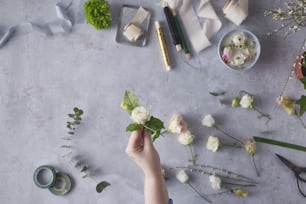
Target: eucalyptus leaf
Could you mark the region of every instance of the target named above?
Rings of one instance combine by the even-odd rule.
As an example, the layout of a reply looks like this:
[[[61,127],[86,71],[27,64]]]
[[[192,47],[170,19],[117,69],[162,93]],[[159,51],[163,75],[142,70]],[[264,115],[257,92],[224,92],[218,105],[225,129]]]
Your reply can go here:
[[[111,185],[111,184],[105,181],[101,181],[103,182],[98,183],[96,187],[96,191],[99,193],[100,193],[107,187]]]
[[[303,83],[304,86],[304,89],[306,89],[306,77],[303,78],[299,80]]]
[[[218,92],[220,93],[214,92],[210,92],[208,93],[214,96],[221,96],[225,95],[226,92]]]

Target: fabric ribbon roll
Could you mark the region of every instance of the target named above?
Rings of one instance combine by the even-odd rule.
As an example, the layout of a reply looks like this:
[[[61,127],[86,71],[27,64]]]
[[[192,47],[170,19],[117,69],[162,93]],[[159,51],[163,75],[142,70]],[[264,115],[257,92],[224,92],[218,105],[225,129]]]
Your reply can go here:
[[[8,29],[2,37],[0,37],[0,48],[1,48],[13,37],[24,35],[34,31],[37,31],[43,33],[48,36],[57,34],[62,33],[68,33],[70,32],[72,27],[72,23],[67,14],[67,11],[71,4],[71,2],[68,3],[64,0],[62,1],[57,3],[55,6],[57,18],[59,19],[59,22],[53,23],[48,23],[44,25],[40,25],[35,23],[29,22],[23,23],[16,26],[13,26]]]
[[[228,0],[225,4],[223,8],[223,12],[226,18],[230,20],[232,22],[237,25],[239,25],[245,20],[248,15],[248,0]]]
[[[183,0],[180,5],[176,3],[179,14],[180,14],[182,23],[188,36],[193,48],[197,52],[199,52],[211,45],[210,40],[211,37],[218,32],[222,25],[222,24],[219,18],[216,14],[209,0],[201,0],[198,9],[196,13],[191,3],[191,0]],[[203,26],[199,23],[198,16],[205,19]],[[174,5],[170,0],[169,5]]]
[[[144,33],[140,27],[140,26],[147,17],[148,17],[149,13],[149,12],[142,7],[139,7],[139,8],[136,13],[132,19],[124,28],[123,35],[130,41],[137,41]]]

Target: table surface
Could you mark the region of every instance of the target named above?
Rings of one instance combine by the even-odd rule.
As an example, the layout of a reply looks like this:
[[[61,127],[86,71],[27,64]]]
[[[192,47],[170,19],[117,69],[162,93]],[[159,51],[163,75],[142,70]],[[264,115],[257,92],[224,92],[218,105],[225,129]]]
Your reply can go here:
[[[129,90],[137,95],[143,106],[150,107],[152,114],[167,122],[175,112],[183,115],[191,131],[196,137],[194,149],[199,156],[197,162],[225,168],[248,176],[258,181],[258,186],[249,189],[249,198],[242,198],[228,194],[211,199],[216,203],[244,203],[255,204],[306,203],[305,199],[298,192],[293,174],[274,155],[274,151],[301,165],[305,164],[305,153],[258,143],[255,159],[261,175],[256,176],[249,157],[244,150],[224,148],[215,153],[206,150],[205,145],[208,135],[217,135],[226,143],[232,142],[225,136],[201,125],[201,118],[208,113],[214,115],[220,127],[243,140],[255,135],[306,145],[304,128],[296,117],[290,116],[280,108],[275,106],[275,99],[280,93],[290,72],[293,63],[305,35],[304,30],[284,40],[281,33],[266,39],[265,34],[280,25],[263,15],[264,9],[282,6],[283,1],[276,0],[266,1],[262,0],[250,1],[248,17],[240,27],[252,31],[259,37],[262,47],[262,51],[259,61],[251,70],[239,72],[226,69],[219,60],[217,54],[217,42],[223,34],[238,27],[223,17],[222,10],[223,1],[211,1],[223,24],[221,29],[211,40],[212,46],[197,54],[193,52],[193,60],[186,61],[182,53],[176,53],[174,46],[169,46],[173,67],[170,72],[166,72],[162,59],[157,37],[152,25],[154,20],[160,20],[165,26],[165,18],[161,9],[157,5],[158,1],[147,1],[110,0],[113,19],[110,30],[97,31],[87,24],[75,24],[69,34],[48,37],[36,32],[14,38],[0,50],[0,82],[1,86],[0,103],[1,138],[0,153],[2,160],[0,164],[0,203],[63,203],[85,204],[106,203],[143,203],[143,177],[139,168],[128,159],[124,152],[129,134],[125,132],[125,128],[130,121],[128,115],[119,107],[125,90]],[[153,11],[147,46],[142,48],[129,46],[116,43],[115,38],[120,8],[124,4],[141,5]],[[35,0],[21,1],[15,0],[0,0],[1,25],[0,30],[2,35],[8,27],[27,21],[45,23],[56,19],[53,0]],[[67,134],[66,128],[67,114],[76,106],[85,111],[82,123],[74,137],[71,150],[88,164],[95,173],[91,178],[82,179],[78,171],[63,157],[62,140]],[[41,164],[53,165],[57,170],[67,172],[73,178],[73,189],[67,196],[56,196],[35,186],[32,178],[34,170]],[[155,142],[162,164],[167,168],[186,165],[189,158],[188,149],[179,144],[175,135],[168,134]],[[264,135],[260,132],[266,129],[265,119],[258,119],[255,111],[238,108],[232,109],[229,104],[239,90],[246,90],[255,96],[255,105],[264,112],[270,113],[272,118],[268,127],[272,134]],[[204,202],[186,185],[180,184],[175,178],[175,171],[170,171],[167,183],[169,195],[178,204],[195,203]],[[289,82],[284,94],[297,100],[304,91],[301,83],[294,76]],[[202,193],[214,193],[205,175],[191,175],[191,181]],[[108,180],[112,185],[101,194],[95,193],[95,181]],[[225,91],[224,101],[226,105],[221,105],[216,97],[209,95],[210,91],[215,92]],[[79,2],[74,0],[69,12],[75,23]],[[166,39],[170,41],[169,30],[165,29]]]

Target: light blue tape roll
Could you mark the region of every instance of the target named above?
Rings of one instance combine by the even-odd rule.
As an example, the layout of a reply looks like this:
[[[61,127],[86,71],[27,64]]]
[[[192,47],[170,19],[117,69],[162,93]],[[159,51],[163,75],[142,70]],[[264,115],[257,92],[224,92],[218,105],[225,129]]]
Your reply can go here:
[[[15,26],[10,27],[0,39],[0,49],[7,43],[8,43],[11,38],[14,37],[28,33],[33,31],[37,31],[43,33],[47,35],[54,35],[60,33],[67,33],[71,32],[72,24],[71,20],[70,19],[67,14],[67,11],[71,4],[72,4],[71,0],[67,3],[67,0],[63,0],[58,3],[55,6],[57,16],[60,21],[61,22],[55,23],[48,23],[44,25],[40,25],[35,23],[29,22],[25,23]]]
[[[61,172],[57,172],[59,173],[56,173],[56,180],[53,186],[49,187],[50,192],[51,192],[56,195],[64,195],[68,193],[71,190],[72,184],[70,177],[66,174]],[[57,185],[57,181],[58,182],[60,186]]]
[[[38,187],[43,188],[49,188],[53,186],[56,180],[56,172],[54,168],[50,166],[46,165],[45,165],[38,167],[35,171],[33,176],[34,182]],[[42,174],[48,174],[47,176],[50,177],[48,181],[43,181],[42,177],[46,176]]]

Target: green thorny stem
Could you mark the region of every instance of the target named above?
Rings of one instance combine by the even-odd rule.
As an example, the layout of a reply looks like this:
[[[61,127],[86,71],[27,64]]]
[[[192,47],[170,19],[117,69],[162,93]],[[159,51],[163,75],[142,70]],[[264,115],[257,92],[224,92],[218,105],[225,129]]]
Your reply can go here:
[[[251,159],[256,172],[256,175],[259,176],[260,176],[260,175],[255,162],[254,155],[251,155]]]
[[[196,165],[196,159],[197,155],[194,154],[193,148],[192,144],[189,144],[188,147],[191,155],[191,159],[189,161],[193,164],[191,165]]]
[[[244,142],[243,142],[240,140],[232,136],[226,132],[222,129],[220,128],[216,125],[215,126],[216,129],[224,134],[232,139],[236,141],[242,146],[244,146]]]
[[[189,181],[187,184],[202,198],[208,202],[211,203],[213,202],[209,200],[206,196],[206,195],[201,194]]]

